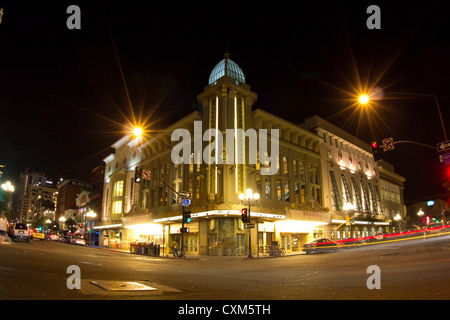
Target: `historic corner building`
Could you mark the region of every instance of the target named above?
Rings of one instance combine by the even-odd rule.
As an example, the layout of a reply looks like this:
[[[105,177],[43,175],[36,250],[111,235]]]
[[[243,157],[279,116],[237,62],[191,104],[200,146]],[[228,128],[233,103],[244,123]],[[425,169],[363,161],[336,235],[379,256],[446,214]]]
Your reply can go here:
[[[248,254],[249,232],[252,240],[252,253],[257,256],[265,246],[275,242],[288,253],[301,252],[303,244],[312,239],[322,237],[342,238],[350,236],[351,232],[343,214],[344,202],[357,205],[350,214],[358,221],[364,217],[368,223],[363,230],[357,223],[353,230],[358,234],[362,231],[370,234],[390,225],[390,220],[384,215],[377,189],[379,182],[377,166],[368,150],[368,145],[358,147],[351,142],[345,142],[346,148],[341,150],[337,145],[329,150],[324,146],[336,137],[324,133],[314,124],[298,125],[259,109],[251,110],[258,94],[252,92],[240,67],[225,54],[225,58],[218,63],[211,72],[208,84],[197,98],[203,107],[203,113],[195,111],[170,126],[163,132],[146,141],[141,137],[126,135],[113,144],[114,153],[105,158],[105,179],[101,222],[96,224],[94,228],[100,231],[99,245],[107,247],[128,249],[133,242],[157,243],[167,255],[175,240],[181,244],[182,208],[177,192],[186,191],[192,194],[190,207],[192,221],[184,225],[190,229],[184,236],[186,254],[214,255],[227,256]],[[171,152],[179,142],[171,139],[172,132],[177,129],[186,129],[194,138],[196,121],[201,121],[203,134],[207,129],[215,129],[223,133],[223,150],[215,149],[213,155],[216,160],[221,157],[223,164],[218,161],[208,164],[197,154],[191,153],[189,163],[176,164],[172,161]],[[279,129],[279,153],[272,156],[270,165],[276,165],[276,174],[263,175],[261,169],[268,166],[268,162],[260,162],[259,151],[255,163],[250,161],[248,138],[243,150],[237,150],[236,138],[232,144],[225,143],[227,133],[234,132],[237,137],[240,128],[241,133],[253,128],[260,139],[260,129],[267,129],[267,156],[271,156],[271,130]],[[260,199],[251,204],[251,217],[254,228],[246,229],[241,220],[241,209],[248,206],[240,202],[238,195],[248,189],[260,193]],[[330,176],[330,168],[335,165],[328,159],[329,152],[347,162],[353,160],[354,170],[342,164],[343,169]],[[134,180],[137,166],[146,171],[147,176],[137,184]],[[202,142],[202,150],[215,141],[214,137]],[[246,161],[237,161],[238,153]],[[342,171],[346,178],[346,182],[340,179]],[[370,211],[370,217],[362,216]],[[194,151],[194,141],[190,149]]]

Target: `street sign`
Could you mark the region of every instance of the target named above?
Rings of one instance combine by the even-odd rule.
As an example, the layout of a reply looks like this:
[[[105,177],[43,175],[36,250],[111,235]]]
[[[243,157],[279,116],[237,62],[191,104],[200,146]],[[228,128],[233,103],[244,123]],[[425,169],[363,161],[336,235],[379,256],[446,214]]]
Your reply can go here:
[[[437,144],[437,150],[440,152],[447,150],[449,150],[450,148],[450,140],[443,142]]]
[[[255,226],[255,224],[253,223],[249,223],[245,225],[245,228],[250,229],[250,228],[254,228]]]
[[[142,179],[149,180],[150,180],[151,174],[152,173],[148,170],[142,170]]]
[[[450,153],[446,153],[448,154],[444,154],[439,156],[440,162],[445,162],[443,163],[447,165],[450,164]]]
[[[182,206],[189,206],[191,201],[192,200],[188,199],[181,198],[180,201]]]
[[[394,149],[394,142],[392,137],[391,137],[382,140],[383,150],[385,151],[389,151]]]
[[[192,197],[192,193],[190,192],[184,191],[180,191],[178,192],[180,197],[185,198],[190,198]]]

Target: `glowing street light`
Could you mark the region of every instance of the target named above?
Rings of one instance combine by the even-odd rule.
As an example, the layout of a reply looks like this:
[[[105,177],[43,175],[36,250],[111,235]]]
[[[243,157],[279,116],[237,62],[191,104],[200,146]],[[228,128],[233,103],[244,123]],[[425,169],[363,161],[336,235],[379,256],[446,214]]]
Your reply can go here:
[[[142,128],[138,127],[135,127],[133,131],[134,135],[138,137],[142,135],[143,131]]]
[[[366,105],[369,101],[369,97],[365,94],[363,94],[359,96],[359,102],[364,105],[365,103]]]
[[[248,206],[247,214],[248,216],[248,223],[250,223],[251,222],[250,209],[252,202],[257,202],[260,198],[260,197],[259,193],[253,193],[252,189],[247,189],[245,193],[246,194],[240,193],[238,197],[241,203],[245,204],[245,202]],[[249,249],[248,258],[253,258],[252,254],[251,239],[251,229],[248,225],[249,237]]]
[[[1,187],[4,191],[10,192],[14,192],[15,188],[14,187],[11,183],[12,182],[8,181],[7,182],[2,184]]]

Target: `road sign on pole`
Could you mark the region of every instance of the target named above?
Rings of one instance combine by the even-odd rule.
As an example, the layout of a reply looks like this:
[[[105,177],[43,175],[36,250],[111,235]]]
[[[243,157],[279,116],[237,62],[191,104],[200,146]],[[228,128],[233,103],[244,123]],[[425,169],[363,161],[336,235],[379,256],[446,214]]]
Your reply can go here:
[[[189,206],[191,201],[192,200],[188,199],[181,198],[180,201],[182,206]]]
[[[446,153],[448,154],[444,154],[439,156],[440,160],[440,162],[445,162],[443,163],[447,165],[450,164],[450,153]]]
[[[447,150],[449,150],[450,148],[450,140],[443,142],[437,144],[437,150],[440,152]]]
[[[149,180],[150,180],[151,174],[152,173],[148,170],[142,170],[142,179]]]
[[[385,151],[389,151],[394,149],[394,142],[392,137],[384,139],[382,141],[383,150]]]
[[[185,198],[190,198],[192,197],[192,193],[190,192],[184,191],[180,191],[178,192],[180,197]]]

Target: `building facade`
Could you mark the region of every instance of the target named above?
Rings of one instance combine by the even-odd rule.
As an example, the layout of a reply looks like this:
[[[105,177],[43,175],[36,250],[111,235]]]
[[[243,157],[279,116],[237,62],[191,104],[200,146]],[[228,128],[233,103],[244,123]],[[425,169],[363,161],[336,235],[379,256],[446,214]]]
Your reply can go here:
[[[32,216],[31,212],[35,210],[36,201],[39,199],[38,196],[44,196],[47,200],[47,197],[51,191],[50,189],[55,189],[53,181],[44,174],[44,172],[31,171],[27,169],[19,175],[19,183],[17,189],[17,195],[15,199],[15,209],[16,207],[15,217],[21,222],[25,222],[30,220]],[[41,191],[37,190],[31,191],[31,187],[38,187],[49,188],[49,190]],[[48,200],[55,200],[50,199],[49,197]]]
[[[316,134],[295,124],[260,109],[251,110],[257,96],[246,83],[244,74],[237,64],[226,55],[211,72],[208,84],[198,96],[198,101],[203,107],[203,112],[193,112],[150,139],[126,135],[113,144],[114,153],[105,158],[105,177],[101,223],[94,227],[101,232],[100,245],[128,249],[131,243],[141,241],[160,245],[167,255],[174,241],[181,243],[182,209],[178,192],[185,191],[191,194],[191,204],[186,209],[191,212],[192,221],[185,226],[190,229],[184,236],[184,246],[186,254],[218,255],[247,255],[250,236],[253,255],[260,254],[265,246],[274,244],[290,253],[301,252],[303,243],[324,234],[324,227],[331,222],[331,215],[324,205],[320,150],[321,138]],[[245,193],[248,188],[260,194],[259,200],[252,203],[250,209],[253,227],[248,229],[241,221],[241,209],[248,206],[239,200],[238,193]],[[182,150],[184,162],[175,164],[173,151],[179,151],[180,139],[171,134],[180,128],[185,134],[193,138],[188,147]],[[137,166],[145,172],[146,177],[137,184],[134,180]],[[207,134],[213,128],[215,135]]]
[[[307,118],[301,126],[316,133],[321,139],[321,163],[324,193],[324,205],[329,208],[332,215],[332,222],[326,227],[325,236],[333,240],[371,236],[379,232],[392,232],[392,217],[387,213],[385,203],[381,195],[382,187],[387,185],[387,177],[395,177],[394,181],[404,181],[401,176],[394,173],[392,168],[387,169],[383,168],[384,180],[381,176],[379,167],[372,154],[370,145],[318,116]],[[398,209],[403,212],[401,202]]]

